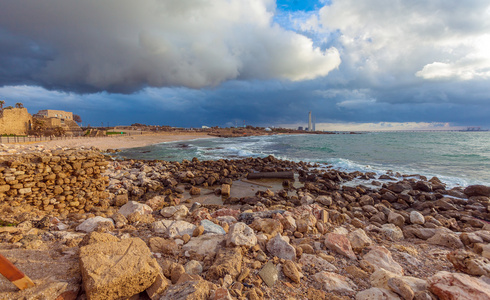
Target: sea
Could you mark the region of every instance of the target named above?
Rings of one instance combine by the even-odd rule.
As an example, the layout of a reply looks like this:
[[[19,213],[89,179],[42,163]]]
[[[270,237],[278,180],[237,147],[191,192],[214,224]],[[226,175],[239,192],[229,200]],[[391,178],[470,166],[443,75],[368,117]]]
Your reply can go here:
[[[125,149],[117,156],[133,159],[179,161],[190,160],[195,156],[200,160],[239,159],[250,157],[265,157],[271,155],[279,159],[317,163],[321,169],[330,167],[347,172],[359,171],[375,173],[379,176],[385,174],[423,175],[429,178],[436,176],[449,187],[466,186],[476,184],[490,185],[490,132],[447,132],[378,132],[354,134],[341,133],[335,134],[304,134],[201,139],[162,143],[144,147]]]

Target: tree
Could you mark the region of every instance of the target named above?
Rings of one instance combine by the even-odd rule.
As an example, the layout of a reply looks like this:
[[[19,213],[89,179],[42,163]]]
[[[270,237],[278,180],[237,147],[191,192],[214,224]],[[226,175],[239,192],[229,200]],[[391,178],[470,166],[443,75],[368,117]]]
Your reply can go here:
[[[79,115],[75,114],[73,116],[73,120],[77,122],[77,123],[81,123],[82,121],[81,117]]]
[[[4,100],[0,100],[0,110],[3,110],[3,106],[5,103],[5,101]]]
[[[19,102],[15,104],[15,107],[18,108],[23,108],[24,106],[22,105],[24,104]]]

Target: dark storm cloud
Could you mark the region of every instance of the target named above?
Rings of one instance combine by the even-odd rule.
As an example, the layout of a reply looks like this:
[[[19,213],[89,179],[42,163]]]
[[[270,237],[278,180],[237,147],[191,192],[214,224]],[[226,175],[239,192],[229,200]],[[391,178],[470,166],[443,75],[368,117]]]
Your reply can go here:
[[[164,1],[150,0],[140,1],[120,0],[86,1],[64,0],[39,0],[35,1],[3,1],[0,13],[0,77],[0,85],[23,84],[38,85],[51,89],[88,93],[102,91],[129,93],[147,87],[183,86],[193,88],[214,86],[231,79],[258,79],[279,78],[291,80],[303,80],[325,75],[340,64],[340,58],[335,48],[320,52],[307,37],[283,29],[271,22],[276,2],[268,0],[236,1],[214,0],[168,0]]]

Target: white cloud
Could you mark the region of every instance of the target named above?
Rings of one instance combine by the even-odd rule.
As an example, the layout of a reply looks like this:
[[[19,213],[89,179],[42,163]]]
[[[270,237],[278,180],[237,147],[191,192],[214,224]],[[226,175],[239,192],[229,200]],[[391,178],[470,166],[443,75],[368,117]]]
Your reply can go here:
[[[89,92],[106,90],[124,92],[131,92],[145,87],[182,86],[197,88],[216,85],[231,79],[265,79],[274,78],[298,81],[324,76],[340,65],[340,58],[337,49],[333,48],[323,51],[315,47],[309,38],[274,24],[275,0],[147,0],[143,1],[121,0],[82,1],[70,0],[39,0],[26,2],[13,1],[3,4],[0,13],[0,26],[14,39],[19,39],[21,45],[16,52],[26,62],[31,55],[41,62],[27,67],[17,80],[42,85],[47,87]],[[39,51],[46,53],[48,57],[39,57]],[[21,47],[31,50],[22,52]]]

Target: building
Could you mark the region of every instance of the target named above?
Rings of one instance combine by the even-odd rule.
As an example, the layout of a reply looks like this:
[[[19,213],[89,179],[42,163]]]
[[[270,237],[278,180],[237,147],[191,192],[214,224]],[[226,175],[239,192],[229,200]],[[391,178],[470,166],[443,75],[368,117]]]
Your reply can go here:
[[[311,110],[308,115],[308,129],[306,130],[311,131],[312,131],[312,121]]]
[[[64,131],[66,135],[73,135],[77,136],[82,134],[82,130],[78,125],[73,119],[73,113],[59,110],[41,110],[32,117],[39,118],[46,122],[47,127],[52,128],[61,127]]]
[[[0,134],[13,135],[27,135],[32,125],[32,116],[28,112],[26,108],[5,108],[0,111]]]

